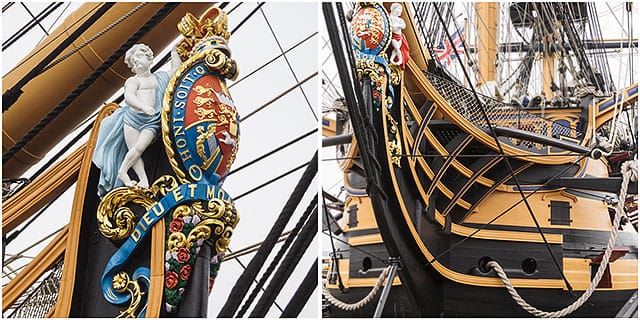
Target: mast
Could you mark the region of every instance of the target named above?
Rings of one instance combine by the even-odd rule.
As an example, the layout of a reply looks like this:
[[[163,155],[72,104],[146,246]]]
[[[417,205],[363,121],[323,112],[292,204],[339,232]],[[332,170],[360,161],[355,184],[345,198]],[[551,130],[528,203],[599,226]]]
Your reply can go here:
[[[475,4],[478,41],[479,48],[478,53],[478,57],[477,86],[480,87],[484,84],[491,81],[495,81],[495,67],[494,62],[496,58],[497,48],[496,42],[497,28],[497,17],[498,3],[494,2],[480,2]]]
[[[553,99],[553,92],[551,88],[553,81],[554,81],[553,76],[555,72],[555,62],[554,55],[551,49],[551,47],[554,41],[553,33],[550,31],[547,35],[542,38],[544,43],[543,47],[544,49],[541,62],[542,64],[542,92],[547,100]]]
[[[542,93],[545,97],[548,100],[552,99],[554,94],[551,88],[554,82],[555,66],[555,58],[553,47],[555,44],[554,30],[558,30],[555,28],[560,28],[560,24],[553,15],[548,14],[548,10],[545,10],[545,4],[534,4],[538,15],[539,29],[542,36],[542,56],[541,60],[542,66]]]

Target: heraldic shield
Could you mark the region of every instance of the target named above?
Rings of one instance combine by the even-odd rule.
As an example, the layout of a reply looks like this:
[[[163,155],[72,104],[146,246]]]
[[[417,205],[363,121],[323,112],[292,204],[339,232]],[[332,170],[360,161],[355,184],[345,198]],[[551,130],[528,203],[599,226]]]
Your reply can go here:
[[[172,69],[169,73],[161,71],[151,74],[148,69],[154,54],[148,46],[139,44],[132,47],[124,59],[136,75],[125,82],[125,97],[130,89],[138,99],[125,99],[126,105],[119,108],[114,104],[106,107],[99,117],[99,131],[95,128],[92,138],[96,145],[91,168],[87,173],[87,192],[72,228],[76,238],[77,252],[68,252],[65,257],[64,289],[71,298],[67,308],[59,313],[71,317],[205,317],[207,313],[207,298],[239,218],[232,199],[221,187],[235,158],[239,143],[239,118],[225,81],[236,77],[238,69],[228,46],[227,15],[219,8],[211,7],[198,18],[187,12],[177,26],[184,39],[172,50]],[[139,136],[151,134],[146,150],[133,152],[123,125],[139,130]],[[141,118],[142,125],[134,124],[128,117]],[[139,182],[127,176],[131,172],[135,173]],[[143,105],[135,101],[155,101]]]

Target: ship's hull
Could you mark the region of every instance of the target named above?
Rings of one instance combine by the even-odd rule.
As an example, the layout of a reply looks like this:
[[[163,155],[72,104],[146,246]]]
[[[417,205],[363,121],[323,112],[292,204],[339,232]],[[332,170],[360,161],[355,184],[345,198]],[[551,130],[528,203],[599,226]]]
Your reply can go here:
[[[504,210],[515,219],[491,220],[520,197],[512,180],[509,185],[507,166],[495,172],[502,174],[501,189],[493,188],[481,199],[477,199],[471,215],[441,215],[442,209],[455,207],[452,203],[462,198],[455,193],[447,195],[442,191],[447,184],[464,179],[464,173],[450,166],[437,185],[426,175],[418,175],[409,162],[411,157],[401,157],[399,164],[394,164],[393,153],[389,147],[391,143],[403,141],[406,154],[411,148],[411,138],[406,137],[411,132],[398,100],[389,113],[384,109],[372,111],[373,127],[377,129],[379,139],[365,136],[364,140],[378,142],[368,146],[380,166],[380,170],[369,170],[368,174],[376,186],[369,185],[372,206],[383,238],[391,255],[399,256],[402,262],[400,277],[414,300],[421,316],[500,317],[528,316],[513,300],[493,270],[487,270],[484,264],[491,260],[498,261],[526,300],[538,308],[547,311],[556,311],[572,303],[585,290],[598,264],[592,262],[605,248],[610,233],[611,223],[607,206],[603,204],[587,209],[595,203],[592,195],[585,196],[564,188],[551,188],[529,198],[536,220],[541,221],[542,228],[538,229],[524,204]],[[608,274],[613,284],[599,283],[604,289],[598,289],[586,304],[571,315],[586,317],[613,317],[637,288],[637,234],[628,227],[618,235],[616,243],[626,253],[619,259],[610,263]],[[580,177],[580,166],[561,164],[544,166],[510,158],[515,168],[537,168],[530,177],[544,181],[568,168],[565,174],[570,177]],[[556,202],[567,203],[573,210],[567,221],[555,221],[551,209]],[[543,183],[537,181],[522,185],[527,194],[532,193]],[[437,191],[426,196],[420,189],[430,185]],[[446,159],[430,161],[439,164],[440,170],[446,170]],[[371,94],[365,79],[363,94]],[[393,129],[389,114],[398,124]],[[575,290],[572,295],[567,288],[567,283]]]
[[[515,305],[512,298],[504,288],[485,288],[460,284],[449,281],[445,281],[443,285],[443,295],[445,303],[442,307],[442,313],[438,316],[447,317],[486,317],[491,318],[532,317],[532,315]],[[614,317],[636,290],[609,290],[605,291],[596,291],[584,305],[569,316],[579,318],[607,318]],[[518,289],[519,293],[526,301],[540,310],[551,311],[559,310],[569,305],[579,298],[583,291],[575,291],[571,294],[561,289]]]

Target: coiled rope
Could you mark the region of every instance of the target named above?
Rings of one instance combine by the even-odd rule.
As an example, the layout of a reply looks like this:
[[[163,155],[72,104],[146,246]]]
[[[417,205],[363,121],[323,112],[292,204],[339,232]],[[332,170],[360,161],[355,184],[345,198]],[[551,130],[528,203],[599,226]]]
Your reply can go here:
[[[537,309],[526,302],[518,293],[511,283],[501,266],[495,261],[488,262],[487,266],[493,268],[501,279],[514,301],[524,310],[535,316],[539,317],[552,318],[563,317],[572,313],[584,304],[590,297],[599,283],[606,269],[613,250],[619,227],[621,218],[624,213],[623,204],[624,200],[620,200],[617,207],[612,229],[608,243],[601,262],[597,272],[593,278],[588,289],[572,304],[558,311],[552,312],[548,312]],[[622,165],[621,169],[623,177],[619,197],[619,199],[626,199],[629,181],[637,181],[638,176],[637,161],[627,161]]]
[[[341,301],[332,295],[329,290],[325,287],[323,287],[323,294],[327,299],[330,303],[343,310],[347,311],[351,311],[359,309],[363,307],[369,303],[377,293],[382,286],[383,283],[388,276],[392,266],[391,265],[386,268],[383,271],[380,275],[375,285],[367,295],[359,301],[355,303],[351,304]],[[390,284],[392,282],[387,282]]]

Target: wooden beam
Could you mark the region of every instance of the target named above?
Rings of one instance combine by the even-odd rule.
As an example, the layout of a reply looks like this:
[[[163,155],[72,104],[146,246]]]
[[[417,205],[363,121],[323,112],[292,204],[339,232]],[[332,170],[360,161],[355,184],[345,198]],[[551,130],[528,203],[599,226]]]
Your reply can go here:
[[[104,107],[97,116],[96,121],[86,145],[86,150],[83,155],[79,168],[75,193],[73,201],[69,226],[69,233],[65,251],[65,265],[63,269],[58,298],[55,311],[53,317],[62,318],[68,318],[73,294],[77,263],[78,248],[84,202],[94,149],[97,139],[100,125],[103,119],[112,113],[119,106],[115,103],[110,103]]]
[[[553,53],[550,49],[551,45],[554,41],[553,34],[548,34],[545,38],[545,42],[544,46],[545,50],[543,54],[541,62],[542,64],[542,92],[547,100],[551,100],[554,95],[553,91],[551,90],[551,86],[554,80],[555,68],[555,58]]]
[[[45,205],[58,197],[72,185],[77,179],[81,161],[86,148],[86,143],[63,160],[57,163],[24,188],[3,203],[2,208],[2,235],[6,234],[28,219],[32,215]]]

